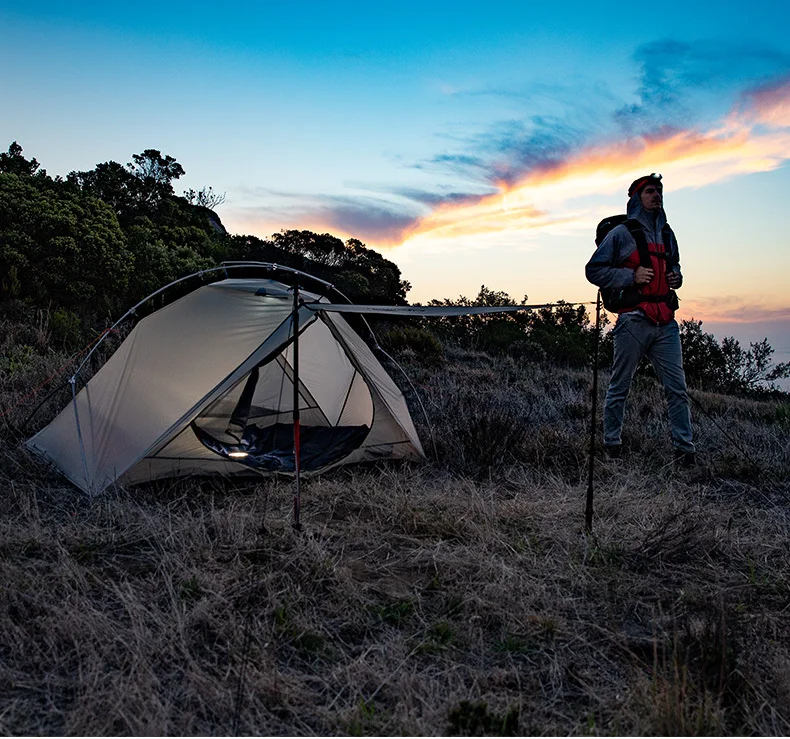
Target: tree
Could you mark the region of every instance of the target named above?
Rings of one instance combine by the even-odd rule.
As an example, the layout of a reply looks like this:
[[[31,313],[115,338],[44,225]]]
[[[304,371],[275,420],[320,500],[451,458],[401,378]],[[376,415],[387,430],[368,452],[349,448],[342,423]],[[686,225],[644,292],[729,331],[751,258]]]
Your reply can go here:
[[[82,290],[86,299],[98,298],[102,280],[115,300],[136,301],[149,292],[185,274],[215,266],[220,260],[237,259],[269,261],[304,270],[335,285],[353,301],[404,305],[409,283],[401,279],[398,266],[354,238],[345,242],[331,235],[296,230],[284,231],[265,241],[251,236],[229,237],[216,216],[208,212],[225,200],[209,187],[185,192],[185,198],[175,196],[172,183],[186,173],[173,157],[151,148],[134,155],[126,166],[110,160],[89,171],[72,171],[64,181],[50,179],[35,160],[26,160],[15,141],[0,158],[0,176],[14,178],[2,184],[13,193],[0,202],[0,263],[0,279],[4,297],[22,296],[36,303],[50,294],[51,299],[73,304]],[[41,276],[44,265],[52,273]],[[105,238],[93,238],[103,229]],[[112,254],[124,255],[118,263]]]
[[[353,270],[365,276],[369,284],[369,300],[382,303],[401,305],[406,303],[406,293],[410,290],[411,286],[409,282],[401,279],[401,273],[397,265],[374,250],[367,248],[359,239],[348,239],[344,245],[347,258],[342,266],[349,270]]]
[[[0,173],[0,274],[7,277],[0,282],[0,297],[21,299],[39,306],[51,305],[85,312],[106,310],[116,305],[124,296],[134,261],[126,246],[125,238],[114,213],[108,205],[94,197],[87,197],[64,182],[56,182],[47,177]]]
[[[184,191],[184,197],[190,204],[211,209],[212,210],[225,202],[226,198],[226,193],[219,194],[215,193],[211,187],[205,187],[198,191],[191,189]]]
[[[174,191],[171,182],[186,174],[182,166],[171,156],[167,155],[163,156],[159,150],[147,149],[140,154],[133,155],[133,161],[127,164],[128,171],[137,178],[140,182],[142,200],[149,205],[157,205],[163,198],[174,195]]]
[[[526,338],[523,316],[511,313],[501,314],[464,315],[455,317],[446,317],[435,319],[431,325],[438,334],[446,339],[477,349],[494,353],[505,353],[513,343]],[[446,298],[442,300],[432,299],[428,304],[433,306],[462,307],[498,307],[516,305],[515,300],[503,291],[494,291],[482,285],[476,297],[472,299],[462,295],[455,299]]]
[[[358,239],[350,239],[345,242],[329,233],[319,234],[306,230],[285,230],[271,236],[271,240],[264,241],[251,236],[235,237],[233,242],[237,250],[236,258],[253,260],[270,261],[299,269],[331,282],[353,302],[390,304],[401,305],[406,304],[406,293],[411,287],[407,281],[401,279],[399,268],[376,251],[368,248]]]
[[[111,205],[123,223],[127,223],[138,214],[150,211],[151,207],[158,207],[168,198],[174,195],[172,182],[185,174],[183,167],[170,155],[163,156],[158,150],[148,149],[140,154],[133,155],[133,161],[125,166],[113,161],[97,164],[93,170],[85,171],[72,171],[67,177],[67,182],[98,198]]]
[[[590,363],[593,353],[596,330],[590,319],[586,306],[568,304],[561,300],[554,307],[542,308],[528,313],[527,318],[530,340],[542,348],[547,358],[560,364],[582,367]],[[610,363],[612,352],[612,338],[607,334],[602,337],[602,344],[599,349],[599,360],[606,364]],[[601,331],[608,321],[604,313],[602,317]]]
[[[555,305],[546,308],[499,314],[475,315],[431,319],[431,326],[440,336],[465,346],[495,354],[506,353],[518,358],[533,361],[548,361],[582,367],[591,362],[596,331],[585,306],[568,304],[559,300]],[[516,305],[516,301],[505,292],[492,290],[483,285],[474,300],[461,295],[458,299],[433,300],[428,304],[438,306],[500,307]],[[604,334],[598,360],[603,364],[611,361],[612,341],[609,335]],[[603,316],[602,331],[608,320]],[[526,303],[529,297],[525,295],[521,303]]]
[[[353,261],[355,256],[353,250],[346,251],[346,248],[342,240],[327,233],[319,234],[306,230],[285,230],[273,235],[271,240],[276,247],[288,253],[300,256],[318,264],[333,267],[344,266],[346,262]]]
[[[97,164],[93,170],[81,172],[72,172],[68,174],[66,181],[78,187],[86,193],[100,199],[110,205],[122,221],[127,221],[138,211],[142,196],[140,180],[122,165],[114,161]]]
[[[0,154],[0,172],[24,176],[32,176],[38,171],[40,166],[35,158],[29,160],[22,156],[23,149],[15,140],[9,147],[7,152]],[[40,170],[39,174],[45,177],[46,171]]]
[[[771,360],[774,350],[768,342],[767,337],[758,342],[751,342],[749,350],[744,350],[736,339],[728,337],[722,340],[721,349],[725,359],[725,371],[724,378],[725,388],[731,392],[738,393],[749,393],[762,390],[776,390],[775,381],[790,377],[790,361],[772,367]]]
[[[718,343],[713,335],[702,330],[703,321],[692,319],[681,321],[679,329],[683,356],[683,365],[687,380],[690,385],[712,389],[722,387],[722,380],[725,369],[725,358]]]
[[[91,171],[71,172],[65,181],[51,180],[35,161],[28,162],[14,144],[2,160],[5,167],[20,174],[0,173],[0,295],[4,298],[19,298],[38,305],[50,305],[87,312],[104,311],[108,305],[125,306],[180,276],[216,265],[228,256],[229,239],[209,222],[205,208],[194,207],[172,193],[172,181],[183,174],[183,168],[171,157],[150,149],[133,157],[134,162],[124,166],[114,161],[99,164]]]

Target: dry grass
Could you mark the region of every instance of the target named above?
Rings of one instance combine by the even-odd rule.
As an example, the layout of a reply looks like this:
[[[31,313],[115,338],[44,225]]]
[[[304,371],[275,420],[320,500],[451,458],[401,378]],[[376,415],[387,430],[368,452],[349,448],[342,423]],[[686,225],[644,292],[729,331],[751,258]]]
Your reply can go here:
[[[788,579],[790,432],[782,405],[704,396],[710,415],[695,413],[703,465],[690,473],[673,469],[660,392],[648,381],[635,388],[626,423],[630,455],[620,462],[598,462],[594,536],[583,534],[589,376],[459,351],[441,369],[407,366],[431,415],[438,457],[423,464],[342,470],[304,483],[302,533],[290,527],[292,486],[276,481],[242,484],[192,479],[111,491],[91,503],[20,450],[14,431],[28,410],[11,409],[0,453],[0,579],[0,732],[9,735],[143,735],[738,734],[781,735],[790,732],[790,583]],[[52,355],[0,375],[0,410],[11,407],[22,386],[32,386],[63,358]]]

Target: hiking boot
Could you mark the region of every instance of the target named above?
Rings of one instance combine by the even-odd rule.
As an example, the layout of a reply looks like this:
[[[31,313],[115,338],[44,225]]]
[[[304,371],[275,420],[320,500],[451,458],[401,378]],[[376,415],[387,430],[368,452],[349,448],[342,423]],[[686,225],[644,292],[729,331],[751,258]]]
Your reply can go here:
[[[685,469],[696,467],[696,456],[695,452],[689,452],[679,449],[675,449],[674,454],[674,459],[676,464]]]
[[[604,445],[604,450],[606,457],[610,459],[620,459],[622,456],[622,445],[614,445],[608,446]]]

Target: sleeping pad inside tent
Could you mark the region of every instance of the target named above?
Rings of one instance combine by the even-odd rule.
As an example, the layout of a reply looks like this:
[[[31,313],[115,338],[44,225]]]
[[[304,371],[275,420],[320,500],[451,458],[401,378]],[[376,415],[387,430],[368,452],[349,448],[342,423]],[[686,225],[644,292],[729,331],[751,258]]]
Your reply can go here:
[[[294,398],[293,289],[273,279],[226,279],[199,288],[141,320],[106,363],[48,426],[29,440],[26,446],[58,467],[77,487],[94,494],[114,483],[132,484],[160,478],[195,474],[254,475],[294,472],[293,418]],[[320,311],[320,304],[329,302],[317,294],[302,291],[299,312],[298,400],[301,430],[300,471],[313,474],[340,464],[372,460],[421,457],[424,453],[401,392],[361,338],[338,313]]]

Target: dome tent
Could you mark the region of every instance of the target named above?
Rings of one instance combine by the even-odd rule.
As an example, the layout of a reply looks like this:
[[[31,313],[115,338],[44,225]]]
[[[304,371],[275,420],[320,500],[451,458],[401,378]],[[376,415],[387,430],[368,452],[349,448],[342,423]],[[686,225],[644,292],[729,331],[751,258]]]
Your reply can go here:
[[[318,473],[341,464],[374,460],[419,458],[425,455],[401,392],[361,338],[321,294],[301,291],[295,310],[294,288],[273,278],[226,278],[203,286],[140,320],[106,364],[76,393],[77,372],[72,379],[73,399],[58,416],[27,442],[28,448],[52,463],[79,488],[92,495],[115,483],[133,484],[161,478],[198,474],[247,475],[292,474],[298,464],[302,473]],[[299,455],[294,455],[294,417],[302,431]],[[284,270],[300,279],[310,277],[294,270]],[[281,270],[277,265],[256,265]]]

